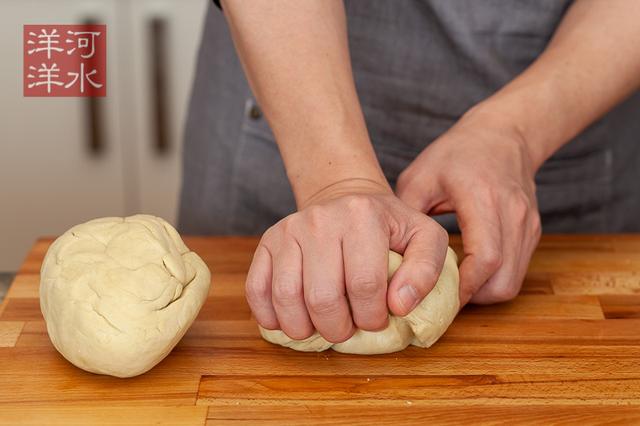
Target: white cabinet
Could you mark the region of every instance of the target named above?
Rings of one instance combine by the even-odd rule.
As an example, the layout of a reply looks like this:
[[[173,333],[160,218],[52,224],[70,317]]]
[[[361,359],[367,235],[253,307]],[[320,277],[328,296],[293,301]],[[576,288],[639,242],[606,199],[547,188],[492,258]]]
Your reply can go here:
[[[196,51],[200,43],[201,29],[205,17],[207,1],[195,0],[133,0],[128,3],[129,8],[127,12],[130,34],[126,48],[131,59],[131,78],[127,80],[131,104],[136,116],[129,116],[128,126],[131,130],[131,144],[136,150],[130,154],[136,159],[135,176],[130,177],[137,182],[138,211],[159,215],[174,223],[176,216],[180,183],[183,126],[195,68]]]
[[[57,235],[72,225],[95,217],[143,212],[160,215],[174,223],[180,182],[180,151],[186,108],[207,0],[3,0],[0,18],[0,184],[0,270],[16,270],[34,239],[42,235]],[[96,152],[89,147],[94,141],[89,132],[89,101],[85,98],[24,98],[22,92],[22,28],[24,24],[48,24],[81,23],[89,18],[107,25],[107,59],[108,97],[94,99],[98,109],[101,149]],[[162,63],[153,61],[150,48],[155,45]],[[158,75],[163,83],[159,94],[152,82]],[[158,148],[158,130],[163,132],[163,148]],[[163,122],[156,122],[158,110],[164,113]],[[157,100],[164,102],[158,109]]]
[[[95,216],[123,214],[125,210],[123,190],[125,186],[122,144],[118,137],[121,132],[118,107],[121,94],[117,70],[120,57],[116,40],[119,29],[116,1],[84,2],[67,0],[45,1],[21,0],[4,1],[0,18],[0,53],[2,57],[0,72],[0,270],[15,270],[29,247],[37,236],[58,234],[73,224]],[[109,77],[108,98],[97,99],[105,125],[104,148],[99,155],[92,153],[89,147],[86,111],[87,100],[82,98],[34,98],[22,97],[22,25],[33,23],[65,23],[82,22],[88,15],[104,21],[108,27],[108,48]]]

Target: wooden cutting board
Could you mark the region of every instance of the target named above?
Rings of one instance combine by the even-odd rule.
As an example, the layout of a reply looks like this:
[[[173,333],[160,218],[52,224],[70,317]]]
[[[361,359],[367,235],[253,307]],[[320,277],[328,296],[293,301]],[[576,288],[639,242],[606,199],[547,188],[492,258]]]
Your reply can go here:
[[[353,356],[333,352],[301,353],[262,342],[243,296],[244,279],[257,238],[185,238],[186,243],[208,263],[215,280],[210,296],[193,326],[171,354],[149,373],[128,380],[90,374],[71,366],[51,347],[38,304],[39,267],[51,239],[38,240],[26,259],[0,309],[0,423],[75,424],[114,423],[218,424],[223,423],[319,424],[478,423],[483,422],[569,424],[605,421],[622,424],[640,423],[640,235],[613,236],[544,236],[532,261],[521,295],[513,302],[493,306],[465,308],[442,339],[431,349],[410,348],[398,353],[381,356]],[[459,252],[459,238],[453,238],[453,244]]]

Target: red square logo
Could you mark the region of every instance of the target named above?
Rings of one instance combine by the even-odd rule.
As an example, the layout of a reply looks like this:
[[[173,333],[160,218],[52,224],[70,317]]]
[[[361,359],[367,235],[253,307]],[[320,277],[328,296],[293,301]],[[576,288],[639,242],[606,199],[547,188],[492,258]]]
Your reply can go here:
[[[24,65],[23,70],[23,95],[29,97],[106,97],[107,80],[106,69],[106,25],[84,24],[86,25],[24,25],[23,40]]]

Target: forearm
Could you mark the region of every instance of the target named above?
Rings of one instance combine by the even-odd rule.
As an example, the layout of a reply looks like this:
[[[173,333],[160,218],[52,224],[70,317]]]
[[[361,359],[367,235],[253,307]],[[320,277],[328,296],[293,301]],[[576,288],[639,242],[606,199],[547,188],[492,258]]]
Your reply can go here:
[[[226,0],[222,4],[238,52],[250,85],[262,108],[278,143],[298,205],[303,205],[317,193],[337,182],[355,178],[378,185],[385,190],[388,186],[371,146],[354,85],[349,57],[344,9],[341,0],[316,0],[310,1],[288,0],[254,0],[250,1]]]
[[[523,73],[475,109],[481,114],[485,112],[507,123],[513,124],[524,140],[536,169],[558,149],[640,86],[640,0],[578,0],[568,11],[544,53]]]

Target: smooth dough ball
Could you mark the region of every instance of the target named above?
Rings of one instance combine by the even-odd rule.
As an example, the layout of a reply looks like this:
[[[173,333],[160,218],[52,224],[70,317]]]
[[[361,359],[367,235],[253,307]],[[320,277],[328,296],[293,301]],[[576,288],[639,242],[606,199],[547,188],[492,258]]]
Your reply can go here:
[[[210,285],[210,272],[200,257],[186,247],[176,230],[162,218],[146,215],[136,215],[127,218],[112,217],[97,219],[75,226],[56,239],[47,252],[41,270],[40,303],[49,336],[54,346],[65,358],[78,367],[91,372],[121,377],[132,377],[146,372],[162,360],[180,340],[194,320],[207,297]]]
[[[339,352],[357,354],[381,354],[394,352],[402,350],[410,344],[421,347],[428,347],[435,343],[445,332],[457,314],[459,307],[459,278],[456,253],[449,247],[440,277],[432,290],[414,310],[404,317],[389,316],[389,325],[384,330],[373,332],[358,330],[351,338],[344,342],[335,344],[329,342],[316,332],[308,338],[303,340],[294,340],[290,338],[281,330],[269,330],[259,327],[262,337],[267,341],[297,350],[306,352],[321,351],[331,348]],[[389,251],[388,276],[390,280],[402,262],[402,256],[395,252]]]

